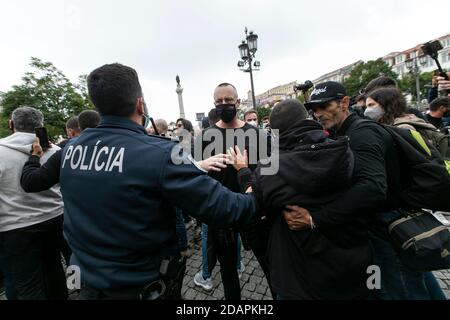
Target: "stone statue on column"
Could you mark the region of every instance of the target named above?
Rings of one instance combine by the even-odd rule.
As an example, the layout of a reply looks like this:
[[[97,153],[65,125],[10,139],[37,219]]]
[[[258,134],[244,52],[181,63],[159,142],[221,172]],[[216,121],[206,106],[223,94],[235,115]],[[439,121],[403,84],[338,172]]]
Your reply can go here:
[[[183,95],[183,89],[181,86],[180,82],[180,78],[177,74],[176,78],[177,86],[176,92],[178,95],[179,106],[180,112],[180,118],[186,119],[185,118],[185,114],[183,100],[182,93]]]

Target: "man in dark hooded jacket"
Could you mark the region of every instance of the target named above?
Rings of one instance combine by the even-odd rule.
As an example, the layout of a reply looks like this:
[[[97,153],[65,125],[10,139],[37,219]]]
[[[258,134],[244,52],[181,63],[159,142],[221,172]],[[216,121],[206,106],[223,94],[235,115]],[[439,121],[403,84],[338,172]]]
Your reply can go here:
[[[291,231],[284,218],[282,212],[286,206],[295,204],[312,209],[317,209],[334,200],[351,185],[354,161],[347,136],[335,140],[329,139],[328,134],[318,122],[306,119],[307,111],[298,100],[286,100],[275,107],[271,115],[272,129],[279,129],[279,152],[271,155],[279,157],[279,172],[274,175],[261,175],[263,165],[259,165],[250,181],[251,171],[236,159],[239,180],[243,190],[251,186],[261,205],[264,210],[263,214],[271,226],[269,244],[267,253],[271,282],[274,290],[280,299],[351,299],[364,298],[367,294],[366,284],[368,260],[366,253],[358,254],[354,249],[344,248],[331,241],[317,229],[298,231]],[[236,158],[243,156],[238,154]]]

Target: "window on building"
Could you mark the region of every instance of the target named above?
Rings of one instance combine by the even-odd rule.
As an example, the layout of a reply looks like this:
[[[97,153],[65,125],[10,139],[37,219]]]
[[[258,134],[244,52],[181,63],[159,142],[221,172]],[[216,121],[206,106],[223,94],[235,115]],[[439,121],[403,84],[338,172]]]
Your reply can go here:
[[[443,52],[441,55],[441,59],[443,63],[448,62],[450,61],[450,52]]]
[[[445,49],[445,47],[449,47],[450,45],[450,37],[449,37],[445,39],[442,43],[444,47]]]
[[[401,54],[403,55],[400,55],[396,56],[395,60],[396,64],[402,63],[405,59],[405,55]]]

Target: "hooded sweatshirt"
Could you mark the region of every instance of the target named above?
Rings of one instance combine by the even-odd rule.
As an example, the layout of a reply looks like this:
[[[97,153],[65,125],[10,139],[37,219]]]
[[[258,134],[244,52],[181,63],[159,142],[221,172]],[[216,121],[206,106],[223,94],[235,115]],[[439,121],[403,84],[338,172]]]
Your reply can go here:
[[[430,123],[428,123],[424,120],[417,117],[416,115],[412,114],[406,114],[400,117],[399,117],[394,120],[394,126],[396,126],[402,128],[412,130],[423,129],[436,131],[437,129],[435,126]]]
[[[59,184],[47,191],[30,194],[25,193],[20,184],[20,179],[23,167],[25,163],[29,158],[33,143],[37,135],[30,133],[17,132],[9,136],[0,140],[0,232],[4,232],[26,227],[41,223],[50,220],[63,214],[63,202],[59,187]],[[46,162],[49,157],[59,149],[59,147],[54,146],[47,150],[41,158],[41,164]]]
[[[279,170],[276,175],[264,176],[260,174],[261,165],[259,165],[252,179],[252,188],[271,227],[267,252],[267,258],[273,290],[287,300],[320,299],[361,299],[367,295],[366,279],[367,261],[367,248],[354,246],[349,249],[341,247],[324,235],[319,229],[298,231],[290,230],[281,212],[288,205],[297,205],[311,210],[322,206],[335,199],[350,186],[354,165],[354,157],[349,145],[349,140],[346,136],[336,140],[329,139],[320,125],[316,121],[304,120],[296,123],[285,132],[280,133],[279,154],[271,154],[279,157]],[[240,182],[247,186],[242,178]],[[244,175],[244,170],[238,172]]]
[[[349,147],[349,141],[347,137],[343,137],[337,140],[330,140],[323,129],[317,122],[310,120],[303,120],[296,123],[285,132],[280,133],[279,146],[279,153],[274,155],[279,157],[279,172],[275,175],[260,175],[261,166],[257,168],[253,190],[262,197],[262,208],[268,208],[283,209],[286,205],[295,204],[309,208],[322,205],[335,199],[339,193],[345,191],[350,185],[353,172],[353,155]]]

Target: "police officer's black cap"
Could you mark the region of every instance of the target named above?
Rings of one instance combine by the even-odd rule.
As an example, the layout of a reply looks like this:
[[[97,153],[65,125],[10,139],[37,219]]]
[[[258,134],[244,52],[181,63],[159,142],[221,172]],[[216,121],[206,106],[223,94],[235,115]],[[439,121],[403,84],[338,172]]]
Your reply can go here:
[[[310,110],[316,107],[325,105],[326,103],[330,101],[343,99],[347,95],[345,89],[342,84],[333,81],[329,81],[317,85],[311,94],[309,103],[305,103],[306,110]]]

